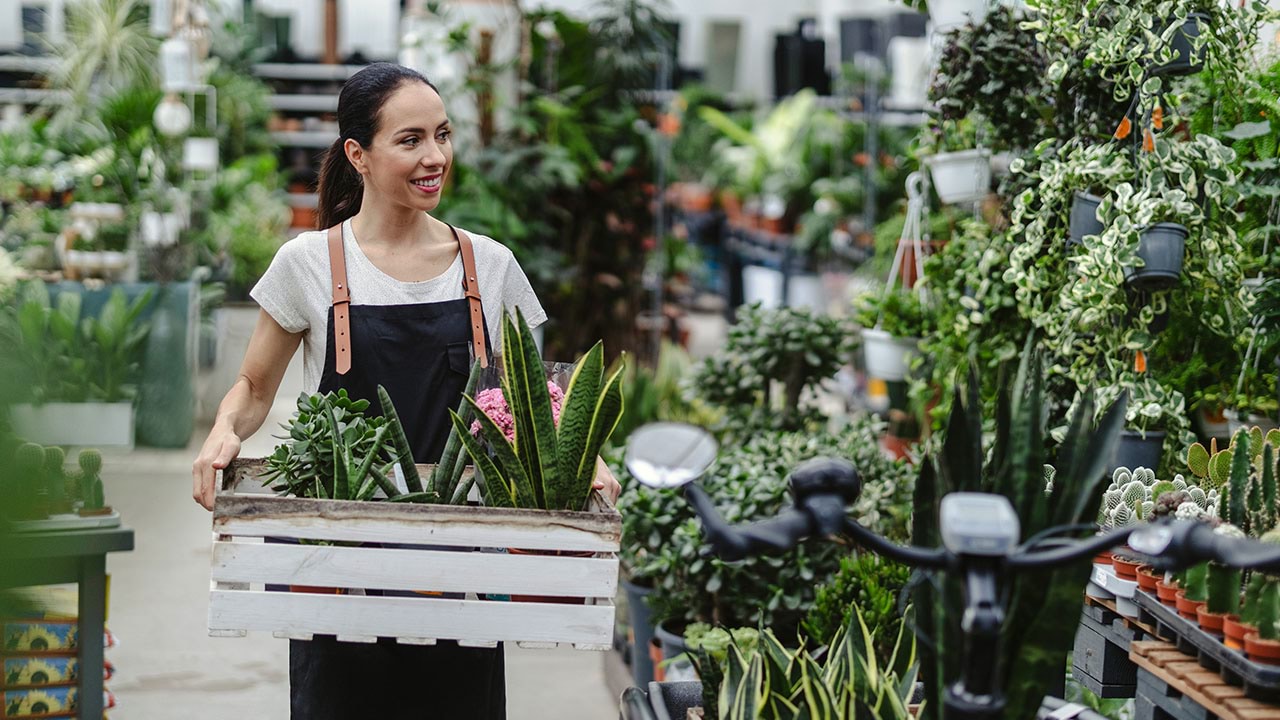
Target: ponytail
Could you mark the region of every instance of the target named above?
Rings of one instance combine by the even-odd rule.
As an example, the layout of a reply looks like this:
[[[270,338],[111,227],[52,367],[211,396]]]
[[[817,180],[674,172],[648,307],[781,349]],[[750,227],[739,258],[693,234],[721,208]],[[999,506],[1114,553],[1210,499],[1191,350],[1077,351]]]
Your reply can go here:
[[[339,96],[337,114],[340,136],[327,151],[320,170],[318,192],[318,229],[325,229],[344,222],[359,212],[363,197],[363,179],[347,158],[344,147],[345,139],[353,139],[366,149],[371,147],[377,129],[379,112],[394,90],[406,82],[422,82],[438,92],[435,86],[420,73],[407,67],[389,63],[374,63],[352,75],[344,84]]]
[[[325,155],[319,175],[318,194],[318,229],[327,229],[343,222],[357,214],[361,206],[363,194],[363,179],[347,158],[344,147],[345,139],[340,136],[331,146]]]

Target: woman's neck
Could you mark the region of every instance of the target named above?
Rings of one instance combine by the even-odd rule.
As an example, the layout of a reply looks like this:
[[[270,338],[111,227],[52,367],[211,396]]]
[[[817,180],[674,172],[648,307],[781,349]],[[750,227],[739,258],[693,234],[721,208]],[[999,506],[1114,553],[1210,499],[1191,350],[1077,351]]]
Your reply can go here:
[[[372,244],[385,247],[408,247],[421,243],[431,243],[443,223],[423,212],[402,206],[386,207],[366,194],[360,210],[352,219],[353,232],[363,246]]]

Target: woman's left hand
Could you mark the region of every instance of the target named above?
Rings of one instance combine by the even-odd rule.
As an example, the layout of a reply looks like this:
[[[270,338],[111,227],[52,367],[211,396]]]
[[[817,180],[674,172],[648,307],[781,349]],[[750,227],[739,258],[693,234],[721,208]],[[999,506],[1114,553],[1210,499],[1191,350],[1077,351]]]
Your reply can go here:
[[[621,487],[611,470],[602,458],[598,458],[596,472],[594,482],[594,488],[599,491],[609,500],[611,504],[616,502],[621,491]]]

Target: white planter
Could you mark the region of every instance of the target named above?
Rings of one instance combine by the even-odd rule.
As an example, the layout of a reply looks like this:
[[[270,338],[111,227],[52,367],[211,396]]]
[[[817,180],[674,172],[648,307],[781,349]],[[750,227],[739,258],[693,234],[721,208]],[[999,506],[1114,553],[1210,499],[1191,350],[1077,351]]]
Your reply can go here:
[[[182,165],[184,169],[193,171],[212,172],[217,170],[219,162],[219,150],[217,138],[201,137],[191,137],[184,140]]]
[[[105,203],[73,202],[68,211],[70,218],[74,220],[113,221],[120,221],[124,219],[124,210],[123,205],[115,203]]]
[[[869,328],[862,330],[865,362],[867,375],[873,378],[888,381],[899,381],[906,378],[912,356],[917,350],[919,338],[897,338],[882,330]]]
[[[759,302],[764,309],[773,309],[779,306],[782,297],[783,277],[780,271],[761,266],[747,265],[742,268],[743,288],[743,299],[745,304],[750,305]]]
[[[141,238],[144,244],[150,246],[169,246],[176,243],[183,224],[181,216],[176,213],[161,213],[153,211],[142,212],[141,221]]]
[[[789,280],[787,293],[788,305],[795,308],[807,308],[817,313],[824,313],[827,307],[825,287],[821,276],[817,274],[806,274],[794,274]]]
[[[132,448],[134,443],[134,409],[131,402],[109,403],[90,402],[82,403],[55,402],[37,406],[26,404],[12,406],[11,417],[17,434],[29,441],[44,445],[94,446],[99,447],[110,446]]]
[[[970,22],[979,23],[983,21],[988,11],[988,0],[931,0],[928,4],[931,23],[935,32],[945,31]]]
[[[974,149],[958,152],[936,154],[925,159],[925,163],[929,167],[932,183],[941,201],[948,204],[970,203],[979,201],[988,194],[991,181],[990,151],[983,149]]]
[[[927,92],[929,83],[931,48],[928,39],[900,36],[890,39],[886,49],[891,69],[891,83],[889,96],[886,100],[886,106],[898,108],[921,108],[928,104]]]
[[[1266,416],[1251,414],[1247,415],[1247,422],[1240,419],[1238,411],[1230,410],[1225,410],[1223,413],[1227,420],[1227,428],[1230,437],[1234,437],[1235,434],[1242,429],[1258,426],[1264,433],[1272,429],[1280,427],[1274,419]]]

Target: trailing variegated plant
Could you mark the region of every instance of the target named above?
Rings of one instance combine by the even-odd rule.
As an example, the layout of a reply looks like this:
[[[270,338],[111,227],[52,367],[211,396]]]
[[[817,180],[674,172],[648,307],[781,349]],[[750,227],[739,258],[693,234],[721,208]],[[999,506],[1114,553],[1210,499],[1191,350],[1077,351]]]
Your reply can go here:
[[[856,607],[848,627],[839,631],[820,663],[806,651],[787,649],[769,629],[761,633],[755,652],[744,652],[735,644],[730,647],[719,702],[719,720],[910,720],[908,705],[914,693],[918,668],[915,652],[915,637],[906,629],[910,622],[903,622],[891,656],[882,663],[874,656],[871,634]]]
[[[477,468],[476,478],[488,506],[561,510],[584,510],[591,494],[599,453],[620,420],[623,408],[621,365],[606,374],[602,342],[598,342],[576,363],[561,411],[559,427],[555,422],[542,359],[523,314],[517,309],[514,321],[510,315],[504,316],[502,327],[502,388],[515,423],[515,438],[511,442],[493,420],[481,410],[470,395],[463,397],[478,419],[487,448],[469,434],[469,422],[451,412],[456,434]]]

